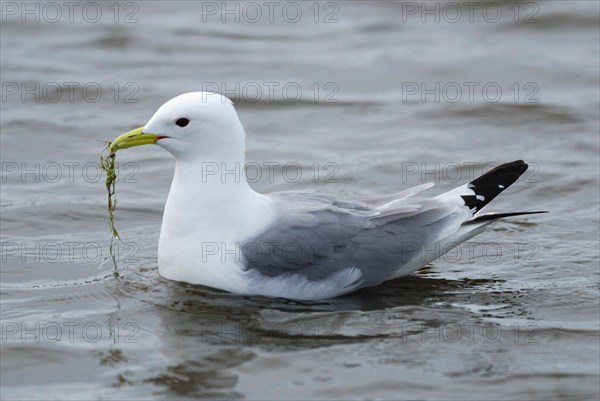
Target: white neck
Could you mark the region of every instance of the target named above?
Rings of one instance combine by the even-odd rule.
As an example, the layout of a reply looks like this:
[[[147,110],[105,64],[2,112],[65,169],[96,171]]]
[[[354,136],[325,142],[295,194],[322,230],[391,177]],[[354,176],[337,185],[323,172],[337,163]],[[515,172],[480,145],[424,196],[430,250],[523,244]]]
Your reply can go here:
[[[241,246],[243,242],[262,232],[273,218],[268,198],[252,190],[243,176],[243,162],[192,162],[178,160],[176,166],[172,184],[165,208],[159,243],[159,273],[170,279],[212,286],[230,291],[241,291],[244,284],[241,267]]]

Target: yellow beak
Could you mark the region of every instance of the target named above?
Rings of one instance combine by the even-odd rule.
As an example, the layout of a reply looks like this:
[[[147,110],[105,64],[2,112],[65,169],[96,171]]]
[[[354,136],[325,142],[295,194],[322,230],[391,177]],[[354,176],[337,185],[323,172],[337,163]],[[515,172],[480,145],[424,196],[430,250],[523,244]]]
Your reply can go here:
[[[155,144],[158,139],[161,139],[161,137],[155,134],[143,133],[143,127],[140,127],[133,130],[123,134],[118,137],[111,143],[110,147],[110,151],[113,153],[120,149],[124,149],[136,146],[151,144]]]

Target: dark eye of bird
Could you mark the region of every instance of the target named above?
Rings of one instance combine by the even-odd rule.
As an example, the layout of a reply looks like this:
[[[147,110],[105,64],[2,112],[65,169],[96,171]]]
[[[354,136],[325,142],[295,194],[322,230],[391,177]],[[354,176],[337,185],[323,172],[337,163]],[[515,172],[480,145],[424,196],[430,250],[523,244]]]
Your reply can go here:
[[[184,127],[188,125],[190,121],[189,119],[185,118],[180,118],[175,122],[177,126],[182,127]]]

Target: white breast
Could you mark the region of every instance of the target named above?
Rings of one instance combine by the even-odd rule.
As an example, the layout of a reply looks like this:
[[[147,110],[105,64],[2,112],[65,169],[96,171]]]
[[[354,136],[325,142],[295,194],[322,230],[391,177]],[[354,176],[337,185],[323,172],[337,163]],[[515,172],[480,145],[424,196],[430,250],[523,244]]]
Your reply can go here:
[[[238,293],[250,293],[250,281],[243,269],[243,256],[241,251],[245,241],[258,235],[268,227],[274,216],[270,199],[253,191],[246,183],[226,182],[217,181],[213,182],[199,183],[194,179],[195,174],[183,174],[184,167],[177,165],[168,199],[165,208],[161,230],[158,251],[159,274],[168,279],[204,285]]]

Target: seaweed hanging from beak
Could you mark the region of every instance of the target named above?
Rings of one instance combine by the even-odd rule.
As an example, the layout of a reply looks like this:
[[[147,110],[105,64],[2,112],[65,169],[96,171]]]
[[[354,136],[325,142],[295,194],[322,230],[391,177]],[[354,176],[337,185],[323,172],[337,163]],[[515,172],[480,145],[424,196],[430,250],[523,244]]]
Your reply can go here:
[[[106,174],[106,187],[108,195],[108,203],[109,225],[111,232],[111,238],[109,247],[109,251],[113,264],[113,274],[115,278],[119,278],[119,273],[116,261],[116,256],[114,250],[115,239],[121,240],[117,230],[114,224],[114,213],[116,208],[117,202],[115,187],[117,177],[115,168],[116,150],[110,150],[111,142],[106,142],[106,147],[103,151],[100,158],[100,164],[102,169]]]

